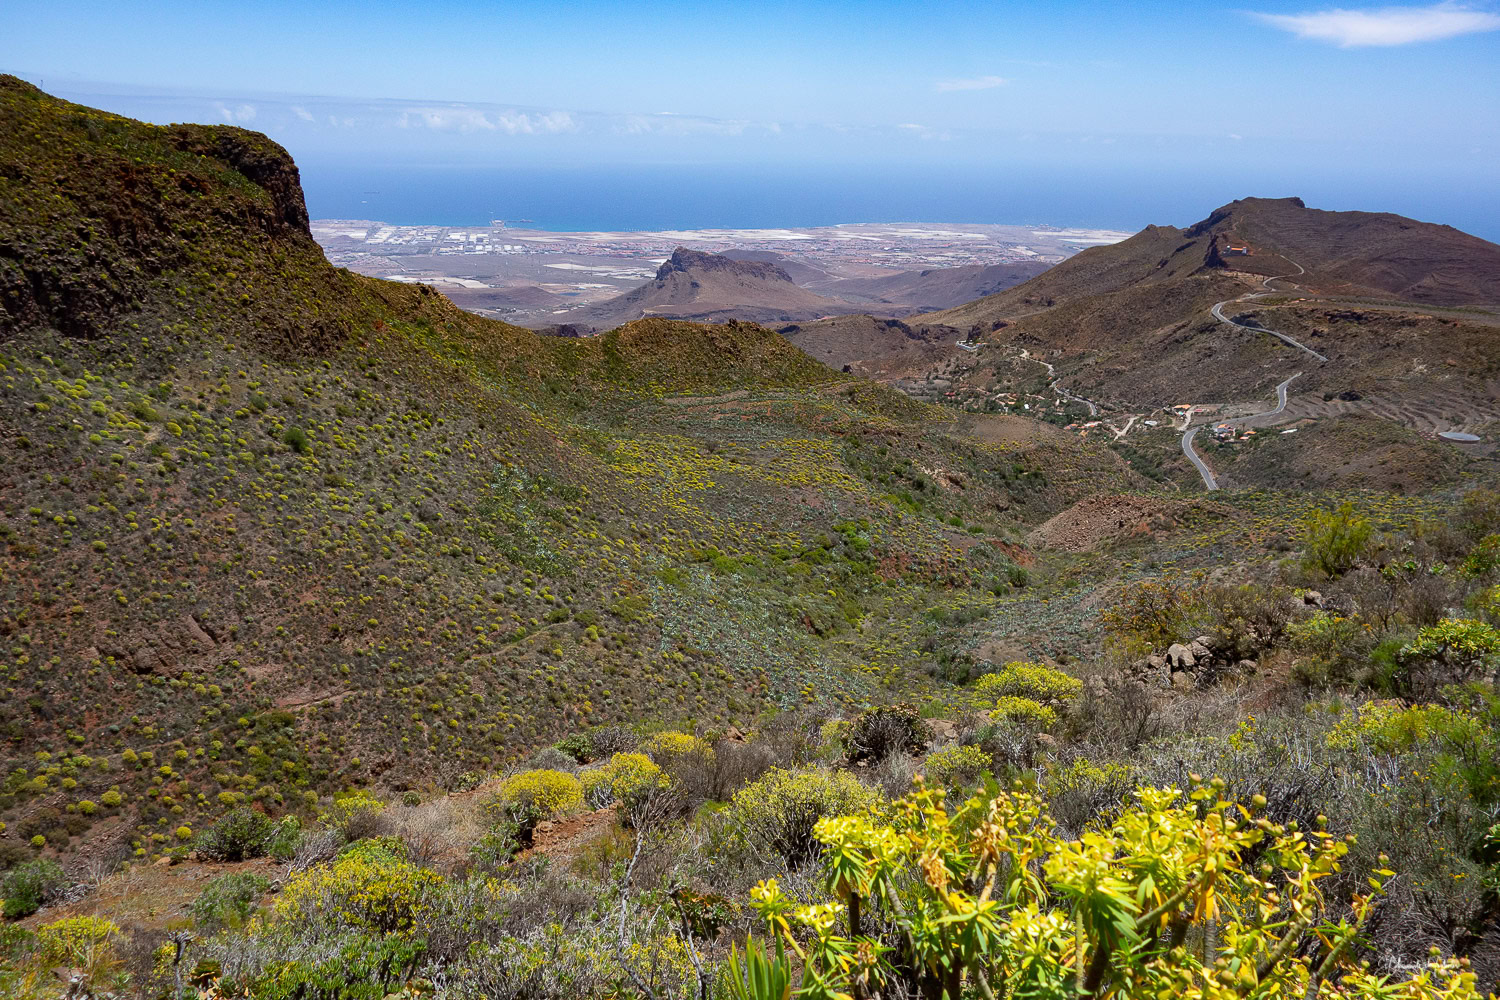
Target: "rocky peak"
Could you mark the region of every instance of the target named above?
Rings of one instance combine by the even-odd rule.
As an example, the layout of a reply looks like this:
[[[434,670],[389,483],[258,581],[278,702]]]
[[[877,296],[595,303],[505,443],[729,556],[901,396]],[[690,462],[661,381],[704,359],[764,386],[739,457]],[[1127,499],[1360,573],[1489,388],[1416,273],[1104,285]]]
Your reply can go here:
[[[753,280],[793,282],[787,272],[773,262],[733,259],[722,255],[691,250],[678,246],[670,259],[662,264],[657,273],[657,281],[665,281],[674,273],[719,273],[733,275]]]

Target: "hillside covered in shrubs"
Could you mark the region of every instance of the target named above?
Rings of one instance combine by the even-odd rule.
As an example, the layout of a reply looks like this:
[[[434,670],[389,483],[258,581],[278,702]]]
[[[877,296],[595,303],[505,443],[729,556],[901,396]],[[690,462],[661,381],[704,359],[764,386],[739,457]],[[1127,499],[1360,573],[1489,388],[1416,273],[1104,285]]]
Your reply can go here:
[[[295,166],[266,137],[228,127],[154,127],[59,101],[0,77],[0,850],[0,995],[24,997],[486,998],[1091,997],[1481,997],[1500,985],[1500,495],[1478,482],[1432,495],[1227,492],[1197,504],[1155,494],[1106,447],[1029,431],[1027,418],[961,414],[825,368],[767,329],[646,320],[594,338],[547,338],[461,312],[429,288],[377,282],[330,268],[308,238]]]

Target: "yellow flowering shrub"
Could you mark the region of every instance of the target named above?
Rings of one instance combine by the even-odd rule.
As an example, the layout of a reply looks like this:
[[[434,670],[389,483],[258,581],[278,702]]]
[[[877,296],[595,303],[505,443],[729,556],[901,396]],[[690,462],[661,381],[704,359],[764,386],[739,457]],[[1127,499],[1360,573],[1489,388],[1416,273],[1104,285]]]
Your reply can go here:
[[[494,797],[487,804],[487,809],[516,823],[524,836],[540,821],[549,817],[578,809],[583,803],[583,787],[578,778],[565,772],[547,769],[539,769],[517,773],[503,780]]]
[[[336,798],[331,806],[320,813],[319,817],[322,822],[341,830],[347,839],[355,839],[366,834],[365,830],[361,828],[365,819],[374,817],[384,809],[385,803],[365,790],[359,790],[344,796]]]
[[[1069,840],[1060,833],[1041,796],[1019,791],[948,804],[941,789],[922,788],[874,816],[843,816],[817,822],[814,836],[822,847],[823,896],[792,898],[773,879],[760,882],[749,895],[776,949],[746,947],[745,973],[731,964],[731,991],[735,996],[821,998],[886,995],[886,984],[922,996],[1178,998],[1185,1000],[1334,996],[1354,1000],[1478,1000],[1476,974],[1460,959],[1436,960],[1393,977],[1372,971],[1357,946],[1362,930],[1393,871],[1376,868],[1337,911],[1324,897],[1322,882],[1347,864],[1351,840],[1317,829],[1296,831],[1257,814],[1267,805],[1261,796],[1243,804],[1223,798],[1223,782],[1216,780],[1184,794],[1177,788],[1144,788],[1112,824]]]
[[[590,805],[601,808],[617,800],[628,805],[632,800],[653,788],[666,786],[668,780],[654,761],[643,753],[615,753],[607,763],[584,772],[581,777],[583,795]]]
[[[1064,672],[1039,663],[1024,661],[1011,661],[997,671],[980,677],[974,684],[975,692],[985,699],[997,699],[1008,696],[1026,698],[1037,702],[1065,704],[1073,700],[1081,693],[1083,686],[1081,681]]]
[[[999,698],[990,714],[991,720],[1011,722],[1038,730],[1049,729],[1057,723],[1057,713],[1050,707],[1029,698],[1014,696],[1004,696]]]
[[[1406,706],[1398,701],[1383,700],[1370,702],[1343,715],[1325,738],[1330,749],[1349,750],[1365,747],[1377,753],[1400,753],[1437,739],[1464,746],[1488,745],[1490,738],[1483,724],[1472,716],[1437,705]]]
[[[1068,793],[1114,786],[1124,788],[1133,784],[1135,780],[1134,769],[1118,761],[1110,761],[1099,764],[1087,758],[1078,758],[1066,766],[1051,769],[1043,783],[1043,789],[1049,799],[1055,798]]]
[[[663,731],[652,736],[641,744],[640,751],[659,765],[664,765],[675,759],[693,754],[708,756],[713,755],[713,748],[705,741],[689,734],[673,731]]]
[[[77,916],[63,919],[41,926],[36,933],[43,959],[49,964],[73,967],[87,967],[96,963],[101,955],[108,955],[112,948],[112,940],[120,931],[119,927],[107,919],[97,916]]]
[[[443,879],[434,871],[414,865],[388,843],[367,840],[356,845],[330,863],[294,875],[276,899],[272,913],[276,920],[336,921],[353,927],[388,933],[409,934],[432,909],[432,897],[443,886]]]

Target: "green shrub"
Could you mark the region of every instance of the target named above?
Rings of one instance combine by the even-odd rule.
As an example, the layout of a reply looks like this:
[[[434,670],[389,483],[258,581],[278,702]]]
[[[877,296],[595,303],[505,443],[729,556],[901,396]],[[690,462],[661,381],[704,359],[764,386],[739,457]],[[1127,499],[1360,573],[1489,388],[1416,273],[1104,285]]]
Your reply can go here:
[[[992,758],[978,746],[968,745],[954,745],[928,755],[923,766],[924,773],[934,781],[945,786],[957,784],[966,785],[972,784],[981,774],[992,766]]]
[[[15,924],[0,925],[0,971],[7,963],[18,965],[22,959],[36,947],[36,934]],[[0,973],[0,984],[4,983],[3,973]]]
[[[311,1000],[329,998],[340,1000],[379,1000],[388,995],[412,995],[405,987],[425,951],[422,941],[403,935],[362,934],[337,943],[326,950],[329,957],[273,964],[232,994],[264,1000]]]
[[[1500,568],[1500,534],[1489,534],[1482,538],[1461,564],[1460,569],[1463,575],[1482,578],[1491,576]]]
[[[815,826],[822,817],[860,814],[876,803],[879,796],[848,773],[807,766],[793,771],[774,767],[759,779],[736,792],[727,809],[727,821],[741,844],[755,850],[764,850],[778,855],[793,869],[818,858],[821,847],[812,833]]]
[[[1330,577],[1338,577],[1352,569],[1367,549],[1374,532],[1373,524],[1366,518],[1356,513],[1352,503],[1346,502],[1334,511],[1313,510],[1303,520],[1299,534],[1304,549],[1303,564]]]
[[[580,733],[574,733],[553,744],[554,748],[572,758],[578,763],[582,764],[591,762],[595,759],[593,745],[593,741],[588,734]]]
[[[54,861],[44,858],[27,862],[8,871],[0,880],[0,896],[4,899],[3,914],[6,918],[18,919],[35,912],[64,886],[66,881],[62,868]]]
[[[308,434],[299,427],[288,427],[283,436],[283,442],[299,454],[307,454],[311,448],[311,440]]]
[[[265,846],[266,854],[276,860],[284,863],[292,860],[303,837],[303,833],[300,821],[294,816],[287,816],[277,823],[267,839]]]
[[[212,933],[224,928],[241,927],[248,920],[258,899],[268,891],[270,883],[264,876],[255,873],[244,872],[221,875],[211,881],[189,907],[189,911],[200,932]]]
[[[980,677],[975,686],[976,693],[987,699],[1013,696],[1027,698],[1044,703],[1065,704],[1077,698],[1083,687],[1083,682],[1064,672],[1035,662],[1014,661],[1006,664],[998,671]]]
[[[916,709],[908,705],[872,708],[857,718],[844,733],[842,738],[846,759],[851,763],[865,762],[878,763],[897,753],[917,755],[923,753],[934,737],[931,728],[919,715]]]
[[[229,812],[199,837],[195,846],[200,856],[210,860],[236,862],[263,856],[274,829],[274,823],[262,813],[247,807],[240,807]]]
[[[1420,630],[1415,639],[1402,649],[1400,659],[1406,675],[1397,679],[1405,685],[1405,691],[1417,694],[1431,694],[1445,684],[1462,683],[1481,677],[1500,661],[1500,631],[1480,621],[1448,618]]]
[[[1303,682],[1313,686],[1340,685],[1358,680],[1368,666],[1368,652],[1373,644],[1374,634],[1372,626],[1358,618],[1319,611],[1302,621],[1289,624],[1287,633],[1295,650],[1307,658],[1297,664],[1296,675]]]

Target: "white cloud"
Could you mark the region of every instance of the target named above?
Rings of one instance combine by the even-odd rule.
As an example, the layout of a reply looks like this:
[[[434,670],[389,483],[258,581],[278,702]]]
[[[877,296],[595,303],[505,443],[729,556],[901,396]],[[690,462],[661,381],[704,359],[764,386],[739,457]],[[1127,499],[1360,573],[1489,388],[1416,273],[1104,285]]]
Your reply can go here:
[[[1002,86],[1010,82],[1005,78],[995,75],[986,75],[972,78],[952,79],[938,81],[934,86],[935,90],[942,92],[985,90]]]
[[[423,127],[436,131],[453,131],[464,133],[503,131],[508,134],[552,134],[577,130],[577,126],[572,115],[565,111],[530,113],[512,110],[504,110],[487,113],[481,109],[457,105],[448,107],[416,107],[403,110],[396,123],[399,128]]]
[[[222,103],[217,105],[217,110],[220,116],[228,123],[247,123],[255,119],[257,112],[256,106],[245,103],[232,108]]]
[[[311,122],[315,120],[313,114],[301,106],[294,105],[289,109],[300,119],[307,122]]]
[[[1475,9],[1458,3],[1445,2],[1425,7],[1397,6],[1361,9],[1338,8],[1292,15],[1256,13],[1258,19],[1306,39],[1332,43],[1341,47],[1392,46],[1451,38],[1463,35],[1500,29],[1500,15]]]

